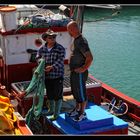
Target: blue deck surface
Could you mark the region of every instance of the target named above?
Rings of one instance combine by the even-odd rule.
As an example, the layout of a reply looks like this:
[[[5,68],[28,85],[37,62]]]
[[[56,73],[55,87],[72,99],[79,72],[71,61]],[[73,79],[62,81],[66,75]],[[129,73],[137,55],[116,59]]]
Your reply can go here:
[[[55,121],[50,122],[52,125],[58,129],[59,129],[59,131],[65,134],[77,134],[75,135],[82,134],[95,134],[101,132],[105,132],[111,130],[121,129],[128,128],[128,123],[123,121],[123,120],[111,114],[99,106],[96,105],[92,103],[88,103],[88,107],[86,109],[87,119],[80,122],[74,122],[71,118],[66,116],[65,113],[60,114],[59,118]],[[51,116],[47,116],[47,121],[50,117]]]

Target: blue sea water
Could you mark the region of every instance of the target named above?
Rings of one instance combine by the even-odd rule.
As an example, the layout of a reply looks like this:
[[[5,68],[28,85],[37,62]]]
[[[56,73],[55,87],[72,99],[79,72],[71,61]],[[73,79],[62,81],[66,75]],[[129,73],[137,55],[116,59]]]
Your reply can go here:
[[[140,101],[140,6],[123,6],[122,4],[122,9],[119,9],[120,13],[114,16],[111,15],[116,11],[111,10],[92,8],[85,10],[85,21],[83,27],[83,34],[87,39],[92,52],[94,57],[94,60],[89,70],[90,73],[96,78],[113,87],[127,95],[139,101]]]

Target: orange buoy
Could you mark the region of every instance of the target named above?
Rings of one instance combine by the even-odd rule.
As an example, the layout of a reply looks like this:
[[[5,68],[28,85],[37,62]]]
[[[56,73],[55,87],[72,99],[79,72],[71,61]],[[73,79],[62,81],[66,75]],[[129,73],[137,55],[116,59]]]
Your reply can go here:
[[[35,39],[35,43],[36,47],[40,47],[42,44],[42,40],[40,38],[36,38],[38,39]]]
[[[16,11],[17,8],[14,6],[5,6],[0,8],[0,12],[9,12]]]

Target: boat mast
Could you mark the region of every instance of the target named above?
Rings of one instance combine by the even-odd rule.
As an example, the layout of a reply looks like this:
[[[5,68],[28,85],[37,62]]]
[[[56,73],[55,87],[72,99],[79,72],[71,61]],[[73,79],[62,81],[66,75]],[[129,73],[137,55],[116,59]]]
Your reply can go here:
[[[81,34],[83,29],[84,15],[84,6],[78,5],[77,17],[76,20],[79,26],[81,32]]]

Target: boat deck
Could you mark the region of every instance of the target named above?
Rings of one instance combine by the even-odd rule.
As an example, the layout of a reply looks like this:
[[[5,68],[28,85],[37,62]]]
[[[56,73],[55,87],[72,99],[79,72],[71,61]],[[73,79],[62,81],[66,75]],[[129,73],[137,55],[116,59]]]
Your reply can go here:
[[[86,84],[87,91],[89,91],[89,94],[92,92],[94,96],[94,100],[93,102],[98,105],[104,108],[105,109],[107,108],[101,103],[100,105],[101,96],[99,93],[100,93],[99,89],[100,91],[101,83],[99,81],[95,80],[91,77],[89,76],[87,81]],[[67,95],[63,94],[65,95],[63,99],[63,103],[62,107],[61,112],[66,112],[72,110],[75,106],[75,102],[72,95],[70,94]],[[126,121],[128,124],[129,125],[128,130],[128,135],[140,135],[140,126],[139,124],[134,122],[134,124],[128,117],[123,121]],[[25,90],[28,86],[30,82],[31,81],[21,81],[23,82],[19,82],[13,83],[11,85],[13,90],[17,92],[18,93],[19,93],[23,90]],[[69,94],[71,90],[70,87],[69,68],[66,64],[65,69],[64,86],[64,93],[65,93],[69,92]],[[27,102],[30,103],[28,99],[26,103],[26,100],[25,102],[25,106]],[[33,96],[31,95],[30,95],[28,96]],[[28,98],[27,96],[26,98]]]

